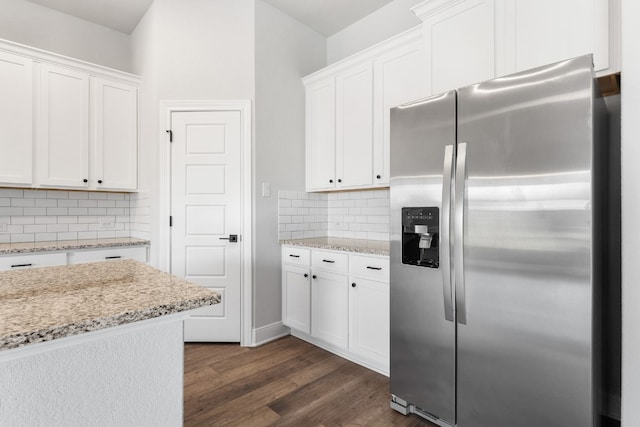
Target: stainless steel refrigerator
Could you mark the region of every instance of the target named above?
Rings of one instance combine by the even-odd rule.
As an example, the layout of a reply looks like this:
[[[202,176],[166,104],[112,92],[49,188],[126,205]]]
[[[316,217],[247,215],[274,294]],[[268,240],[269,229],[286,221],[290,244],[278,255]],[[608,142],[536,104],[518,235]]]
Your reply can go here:
[[[602,278],[602,256],[606,247],[605,224],[606,148],[607,114],[594,77],[590,55],[480,83],[400,106],[391,110],[391,407],[403,413],[415,413],[443,426],[486,427],[597,426],[597,398],[599,382],[599,300]]]

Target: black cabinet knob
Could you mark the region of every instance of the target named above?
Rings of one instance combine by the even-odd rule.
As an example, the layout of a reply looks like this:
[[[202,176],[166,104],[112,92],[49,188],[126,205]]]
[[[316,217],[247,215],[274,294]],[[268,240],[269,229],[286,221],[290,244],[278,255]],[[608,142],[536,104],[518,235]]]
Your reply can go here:
[[[86,183],[88,182],[88,179],[83,179],[83,182]]]
[[[315,275],[313,275],[312,278],[315,279],[318,277]]]
[[[340,179],[338,179],[338,183],[341,183],[343,181]]]
[[[377,175],[376,177],[377,179],[381,179],[381,175]]]
[[[308,276],[308,274],[305,273],[304,276],[306,279]]]
[[[102,184],[103,181],[101,180],[96,181],[100,184]]]
[[[355,282],[350,285],[354,288],[357,286]]]
[[[330,179],[329,182],[332,183],[333,183],[333,179]]]

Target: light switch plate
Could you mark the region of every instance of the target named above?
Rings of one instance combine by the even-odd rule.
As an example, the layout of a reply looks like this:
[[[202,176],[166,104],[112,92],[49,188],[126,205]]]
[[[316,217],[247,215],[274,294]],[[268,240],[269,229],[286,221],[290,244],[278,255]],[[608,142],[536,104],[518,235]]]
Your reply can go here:
[[[108,218],[100,218],[99,221],[100,229],[106,230],[115,228],[115,223],[114,219]]]
[[[262,185],[262,197],[270,197],[271,193],[270,188],[270,183],[266,182],[263,182]]]

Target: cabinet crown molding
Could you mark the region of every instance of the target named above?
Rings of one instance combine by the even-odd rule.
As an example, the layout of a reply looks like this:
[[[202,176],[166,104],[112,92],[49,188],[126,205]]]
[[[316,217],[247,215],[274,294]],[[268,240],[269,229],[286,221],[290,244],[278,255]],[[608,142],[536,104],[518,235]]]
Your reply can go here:
[[[424,21],[430,17],[466,1],[467,0],[427,0],[409,9],[422,21]]]
[[[97,64],[74,58],[19,43],[4,39],[0,39],[0,52],[5,52],[26,57],[38,63],[47,63],[71,68],[77,71],[85,72],[92,76],[107,78],[127,84],[134,84],[139,85],[141,80],[141,76]]]

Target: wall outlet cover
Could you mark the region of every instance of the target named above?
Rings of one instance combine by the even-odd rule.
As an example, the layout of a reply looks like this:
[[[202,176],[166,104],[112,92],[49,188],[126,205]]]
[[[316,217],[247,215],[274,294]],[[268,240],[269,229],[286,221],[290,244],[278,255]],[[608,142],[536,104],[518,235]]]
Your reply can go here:
[[[8,231],[8,224],[6,223],[0,223],[0,233],[7,233]]]
[[[115,228],[115,220],[110,218],[100,218],[99,221],[100,229],[111,229]]]

